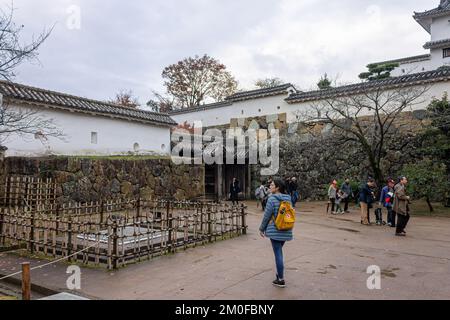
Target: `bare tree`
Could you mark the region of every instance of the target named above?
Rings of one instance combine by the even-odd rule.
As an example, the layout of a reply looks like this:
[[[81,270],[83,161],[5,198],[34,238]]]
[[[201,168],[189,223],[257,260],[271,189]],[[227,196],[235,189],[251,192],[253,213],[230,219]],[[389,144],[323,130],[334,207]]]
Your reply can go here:
[[[371,168],[373,176],[380,185],[385,179],[381,161],[387,156],[387,147],[394,139],[398,152],[408,145],[408,141],[398,141],[398,131],[407,132],[411,123],[399,121],[400,115],[412,107],[424,102],[423,96],[430,88],[425,86],[418,87],[400,88],[389,90],[380,87],[372,91],[359,94],[328,98],[316,103],[300,112],[298,118],[305,122],[311,134],[322,134],[322,126],[328,126],[329,131],[334,133],[333,146],[337,149],[347,143],[355,143],[366,156]]]
[[[52,30],[45,30],[28,44],[21,43],[20,38],[20,34],[24,27],[23,25],[17,26],[13,20],[14,9],[13,9],[12,4],[7,13],[0,8],[0,77],[7,80],[14,78],[15,74],[14,69],[24,61],[29,60],[36,59],[38,55],[38,49],[49,36]]]
[[[12,3],[7,12],[0,8],[0,77],[8,81],[15,77],[14,69],[25,61],[29,61],[37,58],[38,54],[38,49],[49,36],[52,29],[45,31],[35,38],[33,38],[29,44],[22,44],[20,37],[24,25],[17,26],[13,21],[14,9]],[[12,135],[18,136],[24,138],[32,134],[44,144],[48,137],[57,137],[63,139],[64,136],[61,130],[57,127],[52,119],[48,119],[40,115],[38,110],[14,107],[6,103],[0,93],[0,146]]]
[[[55,137],[61,139],[65,138],[62,130],[58,128],[53,119],[43,117],[38,110],[12,107],[7,103],[2,102],[0,108],[0,146],[11,136],[17,136],[25,139],[32,135],[43,143],[50,137]]]
[[[282,85],[286,83],[281,79],[276,77],[274,78],[258,79],[255,83],[254,85],[257,87],[262,89],[276,87]]]
[[[147,102],[147,106],[151,108],[154,112],[167,113],[176,109],[176,99],[172,96],[165,96],[153,90],[152,95],[153,93],[153,98]]]
[[[109,101],[110,103],[118,105],[129,108],[136,108],[140,105],[137,96],[136,98],[131,90],[125,91],[127,90],[123,90],[116,94],[116,98]]]

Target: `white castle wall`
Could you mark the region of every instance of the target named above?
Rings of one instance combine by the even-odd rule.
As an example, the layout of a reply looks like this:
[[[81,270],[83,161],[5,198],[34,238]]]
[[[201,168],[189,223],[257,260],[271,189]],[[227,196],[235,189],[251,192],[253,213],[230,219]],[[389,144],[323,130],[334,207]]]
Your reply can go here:
[[[47,141],[41,139],[37,139],[33,136],[20,137],[16,135],[11,135],[2,144],[8,148],[6,156],[39,156],[52,154],[57,155],[118,155],[132,153],[138,150],[140,154],[152,153],[165,154],[170,153],[170,127],[158,126],[131,121],[115,119],[96,115],[89,115],[55,109],[38,108],[40,116],[54,120],[54,122],[64,133],[64,140],[49,137]],[[97,144],[93,144],[91,140],[92,131],[97,133]],[[9,108],[20,108],[14,105]],[[21,108],[30,108],[22,106]]]

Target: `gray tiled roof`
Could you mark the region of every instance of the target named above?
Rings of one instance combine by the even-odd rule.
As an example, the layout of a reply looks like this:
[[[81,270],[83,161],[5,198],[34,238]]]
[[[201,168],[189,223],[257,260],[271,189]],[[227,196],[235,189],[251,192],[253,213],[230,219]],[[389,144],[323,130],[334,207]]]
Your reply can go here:
[[[174,115],[188,113],[194,112],[207,110],[217,108],[219,108],[232,105],[232,102],[224,101],[226,102],[221,102],[209,104],[201,105],[197,107],[193,108],[189,108],[176,110],[170,111],[169,112],[170,115]]]
[[[14,100],[31,104],[50,107],[78,112],[123,119],[134,121],[149,123],[157,125],[176,125],[176,122],[167,114],[156,113],[132,108],[128,108],[105,102],[98,101],[56,92],[4,81],[0,81],[0,92],[5,99]]]
[[[193,108],[176,110],[169,112],[170,115],[174,115],[195,112],[201,111],[228,106],[230,106],[235,102],[249,100],[271,96],[274,96],[283,94],[287,94],[287,90],[290,88],[295,88],[292,84],[288,83],[279,86],[248,91],[240,92],[230,96],[225,99],[225,101],[211,104],[203,105]]]
[[[432,49],[443,48],[447,46],[450,46],[450,39],[441,39],[443,40],[433,41],[427,42],[424,46],[425,49]]]
[[[287,93],[287,89],[291,88],[291,87],[295,89],[293,85],[289,83],[278,86],[267,88],[248,91],[242,92],[237,93],[226,98],[227,101],[233,101],[233,102],[259,98],[270,96],[273,96]]]
[[[423,12],[415,12],[414,18],[415,17],[416,19],[425,18],[439,16],[448,14],[450,11],[450,1],[448,0],[441,0],[441,1],[440,5],[436,8]]]
[[[425,55],[420,55],[408,57],[397,59],[389,60],[380,62],[376,62],[373,64],[382,64],[393,63],[397,63],[401,64],[406,63],[416,62],[428,60],[431,58],[431,54],[423,54]]]
[[[450,80],[450,68],[446,68],[444,67],[437,70],[390,78],[383,80],[364,82],[356,84],[338,87],[330,89],[307,92],[295,94],[285,100],[289,103],[294,103],[312,101],[333,98],[355,94],[370,92],[371,90],[396,88],[397,87],[410,86]]]

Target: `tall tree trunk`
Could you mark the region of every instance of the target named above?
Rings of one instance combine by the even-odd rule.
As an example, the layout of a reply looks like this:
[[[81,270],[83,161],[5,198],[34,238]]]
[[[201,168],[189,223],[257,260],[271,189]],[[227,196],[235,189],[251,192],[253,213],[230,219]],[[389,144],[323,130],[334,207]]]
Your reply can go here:
[[[426,197],[426,201],[429,207],[430,213],[434,212],[434,208],[433,208],[430,200],[429,197]]]
[[[384,180],[384,176],[382,171],[379,165],[379,162],[377,162],[373,154],[368,152],[367,151],[367,155],[368,155],[371,168],[373,171],[374,176],[372,177],[374,178],[377,185],[377,190],[380,191],[383,186]]]

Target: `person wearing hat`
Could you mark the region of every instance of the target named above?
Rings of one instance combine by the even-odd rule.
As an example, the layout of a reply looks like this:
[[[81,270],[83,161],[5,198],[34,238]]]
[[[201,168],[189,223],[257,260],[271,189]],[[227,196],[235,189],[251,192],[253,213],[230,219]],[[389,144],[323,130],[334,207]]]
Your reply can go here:
[[[395,182],[392,178],[388,178],[387,185],[382,189],[380,199],[380,206],[386,208],[387,212],[387,225],[391,227],[396,227],[396,215],[394,211],[393,212],[394,194],[394,190]]]

